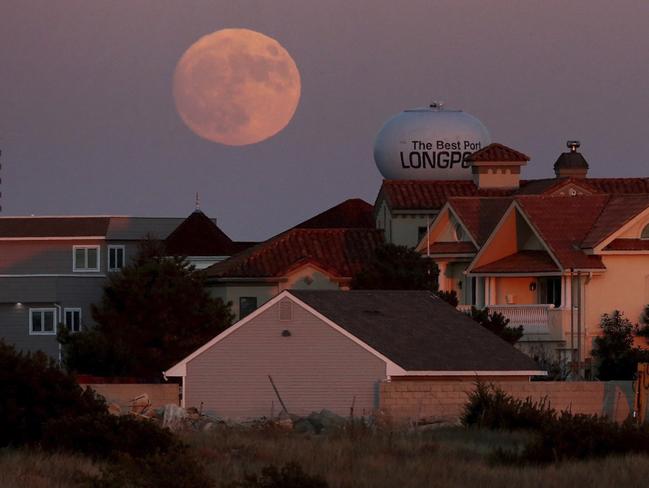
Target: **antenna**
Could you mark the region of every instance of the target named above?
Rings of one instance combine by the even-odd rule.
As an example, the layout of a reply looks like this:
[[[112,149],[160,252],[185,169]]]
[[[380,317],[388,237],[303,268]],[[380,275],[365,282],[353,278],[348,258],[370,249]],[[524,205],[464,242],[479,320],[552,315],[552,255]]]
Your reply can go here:
[[[199,192],[196,192],[195,197],[195,211],[200,211],[200,201]]]

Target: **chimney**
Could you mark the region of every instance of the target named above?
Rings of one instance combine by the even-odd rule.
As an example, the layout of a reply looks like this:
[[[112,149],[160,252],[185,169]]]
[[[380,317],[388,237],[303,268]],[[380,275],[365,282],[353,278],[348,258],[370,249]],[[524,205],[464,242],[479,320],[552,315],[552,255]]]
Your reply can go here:
[[[471,162],[474,183],[481,189],[519,189],[521,168],[531,159],[528,156],[504,145],[497,143],[493,143],[467,157],[467,161]]]
[[[575,178],[586,178],[589,167],[587,162],[583,156],[578,150],[580,146],[580,142],[576,140],[567,140],[567,146],[570,150],[561,154],[554,165],[555,174],[557,178],[562,178],[566,177]]]

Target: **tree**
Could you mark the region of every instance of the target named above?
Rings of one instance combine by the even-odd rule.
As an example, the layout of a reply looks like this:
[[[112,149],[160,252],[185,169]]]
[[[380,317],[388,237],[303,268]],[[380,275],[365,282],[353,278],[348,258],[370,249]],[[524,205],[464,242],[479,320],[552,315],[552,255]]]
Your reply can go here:
[[[515,344],[523,335],[523,326],[511,327],[508,325],[510,321],[499,312],[490,312],[488,308],[478,309],[472,306],[470,312],[470,316],[481,325],[511,344]]]
[[[594,339],[595,347],[592,352],[592,356],[596,359],[598,368],[598,378],[603,381],[612,380],[628,380],[633,379],[637,370],[637,362],[647,359],[647,352],[633,346],[635,333],[637,329],[620,311],[616,310],[611,315],[605,314],[601,317],[600,326],[602,330],[602,335]]]
[[[194,269],[183,257],[165,257],[162,245],[157,241],[148,238],[141,245],[137,256],[119,272],[110,275],[100,303],[92,307],[93,318],[97,325],[78,333],[73,333],[63,330],[58,338],[64,347],[64,361],[67,368],[75,372],[97,375],[120,375],[152,378],[160,378],[161,372],[168,368],[229,326],[233,318],[228,305],[210,295],[205,288],[205,274]]]
[[[355,275],[352,280],[351,287],[355,289],[413,290],[429,290],[433,291],[437,289],[437,268],[432,261],[424,258],[412,248],[391,244],[385,244],[376,248],[366,268]]]

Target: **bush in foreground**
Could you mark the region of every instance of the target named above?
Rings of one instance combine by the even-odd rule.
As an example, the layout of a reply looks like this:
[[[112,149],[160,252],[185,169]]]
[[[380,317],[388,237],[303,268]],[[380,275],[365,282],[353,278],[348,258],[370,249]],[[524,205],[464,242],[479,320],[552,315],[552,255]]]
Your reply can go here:
[[[328,488],[327,481],[318,476],[311,476],[305,473],[300,465],[296,463],[288,463],[279,469],[274,465],[267,466],[262,469],[261,476],[253,475],[247,476],[243,482],[238,482],[230,485],[230,488]]]

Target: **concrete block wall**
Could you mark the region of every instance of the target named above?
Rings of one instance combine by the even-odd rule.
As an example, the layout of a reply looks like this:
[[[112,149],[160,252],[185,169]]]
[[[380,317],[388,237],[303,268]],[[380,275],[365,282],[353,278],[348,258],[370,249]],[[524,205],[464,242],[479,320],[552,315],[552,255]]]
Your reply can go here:
[[[496,381],[491,382],[516,398],[523,399],[529,397],[536,401],[546,398],[552,408],[580,413],[605,415],[617,421],[622,421],[629,416],[633,408],[633,385],[632,381],[608,382],[537,382],[515,381]],[[445,422],[458,423],[469,394],[475,389],[475,382],[448,380],[435,381],[419,380],[398,380],[380,383],[380,409],[395,420],[435,419]]]
[[[139,384],[135,383],[131,384],[81,384],[81,388],[90,387],[96,392],[104,397],[107,403],[117,403],[122,409],[122,411],[128,411],[131,400],[143,394],[147,394],[154,409],[169,404],[180,405],[179,384]]]

